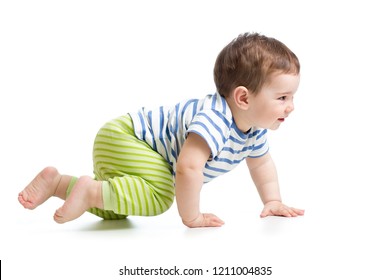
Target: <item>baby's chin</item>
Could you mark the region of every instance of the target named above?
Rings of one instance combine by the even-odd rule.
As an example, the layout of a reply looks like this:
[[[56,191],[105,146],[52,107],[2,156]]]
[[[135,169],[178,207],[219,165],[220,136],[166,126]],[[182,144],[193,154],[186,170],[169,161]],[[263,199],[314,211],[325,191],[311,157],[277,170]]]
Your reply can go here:
[[[272,130],[274,130],[272,131],[278,130],[281,124],[279,123],[275,123],[267,129]]]

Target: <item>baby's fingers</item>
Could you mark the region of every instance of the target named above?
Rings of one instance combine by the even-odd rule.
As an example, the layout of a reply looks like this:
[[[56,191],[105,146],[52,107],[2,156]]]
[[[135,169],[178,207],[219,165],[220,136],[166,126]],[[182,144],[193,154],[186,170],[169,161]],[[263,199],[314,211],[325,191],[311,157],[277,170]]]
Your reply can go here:
[[[264,208],[260,215],[261,218],[264,218],[270,215],[272,215],[269,208]]]
[[[279,209],[278,213],[279,212],[277,215],[287,217],[293,217],[297,215],[289,208],[288,208],[282,207],[284,208]]]
[[[224,221],[223,221],[215,215],[214,214],[210,214],[206,213],[207,214],[203,214],[204,220],[204,226],[207,227],[219,227],[223,225],[224,225]]]
[[[295,214],[295,216],[299,216],[304,215],[305,211],[305,210],[294,208],[290,208]]]
[[[287,217],[296,217],[304,214],[304,211],[299,209],[297,209],[290,207],[283,207],[279,209],[278,208],[278,213],[275,213],[275,215]]]
[[[262,218],[269,216],[275,216],[292,217],[296,217],[302,215],[304,215],[304,210],[299,209],[286,206],[286,205],[279,203],[268,203],[264,208],[260,216]]]

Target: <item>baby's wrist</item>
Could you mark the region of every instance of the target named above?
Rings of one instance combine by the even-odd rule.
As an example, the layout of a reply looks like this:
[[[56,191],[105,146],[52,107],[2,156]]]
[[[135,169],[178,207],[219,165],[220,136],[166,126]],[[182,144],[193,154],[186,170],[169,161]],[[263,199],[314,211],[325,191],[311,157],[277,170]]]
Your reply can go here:
[[[196,221],[199,217],[200,215],[201,217],[201,213],[199,213],[196,215],[185,217],[180,217],[182,218],[182,222],[187,225],[188,224],[190,224]]]
[[[274,203],[281,203],[283,202],[279,199],[273,199],[271,200],[266,200],[268,201],[264,202],[264,205]]]

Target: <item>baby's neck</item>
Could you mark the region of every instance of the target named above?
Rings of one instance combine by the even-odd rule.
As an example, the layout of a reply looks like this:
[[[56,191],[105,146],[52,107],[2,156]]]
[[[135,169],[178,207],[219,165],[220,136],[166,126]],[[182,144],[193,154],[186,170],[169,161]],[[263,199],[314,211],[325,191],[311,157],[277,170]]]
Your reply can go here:
[[[251,126],[246,122],[245,121],[245,111],[241,110],[243,109],[238,108],[233,99],[234,98],[228,97],[230,98],[226,98],[227,103],[231,111],[233,118],[233,120],[236,126],[242,133],[246,133],[250,131],[251,130]]]

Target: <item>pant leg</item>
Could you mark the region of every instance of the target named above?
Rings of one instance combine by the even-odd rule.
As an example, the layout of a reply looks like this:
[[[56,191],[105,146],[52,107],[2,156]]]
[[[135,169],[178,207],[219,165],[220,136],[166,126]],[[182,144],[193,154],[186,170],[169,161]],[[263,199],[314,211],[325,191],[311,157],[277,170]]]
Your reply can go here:
[[[104,219],[111,220],[115,220],[124,219],[128,216],[126,215],[122,215],[114,213],[113,211],[100,209],[98,208],[92,208],[87,211],[98,216]],[[77,177],[72,177],[67,189],[66,196],[67,197],[69,196],[72,190],[78,179]],[[103,182],[103,184],[106,184],[108,182]]]
[[[96,209],[91,209],[91,212],[106,219],[118,219],[126,217],[127,215],[148,216],[158,215],[169,209],[173,202],[174,198],[174,182],[171,167],[163,157],[152,149],[147,143],[138,139],[134,134],[133,125],[130,116],[126,115],[118,118],[109,122],[101,128],[97,135],[95,140],[93,153],[94,163],[94,172],[97,180],[103,180],[103,195],[104,211]]]

